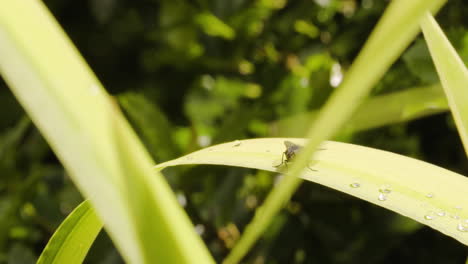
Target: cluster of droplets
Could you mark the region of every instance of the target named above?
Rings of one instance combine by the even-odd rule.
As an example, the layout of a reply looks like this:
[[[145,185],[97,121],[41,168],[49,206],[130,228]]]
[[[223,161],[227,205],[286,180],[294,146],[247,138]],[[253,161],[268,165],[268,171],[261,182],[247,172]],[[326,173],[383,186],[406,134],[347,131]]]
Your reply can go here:
[[[455,215],[459,218],[456,219],[461,221],[457,224],[457,230],[461,232],[468,232],[468,218],[463,220],[459,220],[461,219],[460,218],[458,214]],[[460,206],[456,206],[455,209],[461,211],[463,208]]]
[[[461,220],[460,219],[461,219],[458,213],[450,214],[450,218],[461,221],[457,222],[456,230],[463,232],[468,232],[468,219]],[[385,201],[388,199],[388,195],[392,192],[391,185],[384,185],[378,190],[379,192],[377,199],[380,201]],[[436,211],[428,211],[424,216],[424,220],[430,221],[435,219],[439,217],[444,217],[448,214],[443,210]],[[358,182],[353,182],[348,185],[352,188],[358,188],[362,185]],[[431,199],[435,197],[435,193],[430,192],[425,195],[426,198]],[[462,206],[455,206],[455,209],[459,211],[462,210]]]
[[[377,198],[380,201],[386,201],[388,197],[388,196],[392,191],[390,185],[384,185],[380,188],[379,189],[379,194]],[[358,182],[353,182],[348,185],[352,188],[357,188],[361,187],[361,184]]]
[[[426,214],[424,215],[424,219],[428,220],[432,220],[438,217],[442,217],[446,216],[446,212],[442,210],[438,211],[435,211],[437,212],[431,211],[430,211]]]
[[[389,185],[383,185],[379,190],[378,200],[381,201],[386,201],[388,197],[388,196],[392,191],[391,186]]]
[[[458,223],[457,228],[458,231],[463,232],[468,232],[468,219],[466,219],[463,223],[463,221]]]
[[[468,232],[468,219],[462,220],[458,212],[457,212],[449,214],[451,219],[458,220],[458,222],[456,228],[457,231],[464,232]],[[433,220],[437,218],[438,217],[443,217],[447,215],[446,211],[441,210],[440,211],[434,212],[435,211],[430,211],[424,215],[424,219],[427,220]],[[426,194],[426,198],[433,198],[435,194],[431,193],[427,193],[429,194]],[[455,205],[455,210],[460,211],[464,208],[458,205],[456,207]]]

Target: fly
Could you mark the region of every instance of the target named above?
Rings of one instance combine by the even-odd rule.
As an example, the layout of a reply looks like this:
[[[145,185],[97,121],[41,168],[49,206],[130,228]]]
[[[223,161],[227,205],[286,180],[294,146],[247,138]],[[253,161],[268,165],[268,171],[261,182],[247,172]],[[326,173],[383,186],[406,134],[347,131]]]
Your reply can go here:
[[[285,144],[286,149],[282,154],[282,159],[280,164],[273,167],[279,167],[283,165],[284,164],[287,168],[287,164],[292,161],[292,160],[300,150],[301,150],[302,146],[296,144],[290,141],[284,141],[284,146]],[[313,169],[308,166],[307,166],[310,170],[314,171],[318,171],[314,169]]]

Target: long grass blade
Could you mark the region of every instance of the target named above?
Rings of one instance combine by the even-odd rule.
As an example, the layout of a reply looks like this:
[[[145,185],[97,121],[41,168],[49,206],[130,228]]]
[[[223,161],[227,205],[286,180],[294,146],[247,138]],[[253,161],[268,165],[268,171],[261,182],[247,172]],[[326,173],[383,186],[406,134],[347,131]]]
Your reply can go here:
[[[358,132],[380,127],[392,124],[405,122],[435,114],[445,112],[449,110],[448,103],[445,97],[444,92],[440,84],[436,84],[428,86],[412,88],[407,90],[371,97],[362,104],[340,130],[339,134],[344,134]],[[299,137],[304,135],[307,131],[309,121],[316,119],[319,111],[312,112],[301,114],[275,122],[270,125],[271,136],[288,137]]]
[[[464,176],[422,161],[385,151],[352,144],[331,141],[327,141],[320,145],[321,150],[316,152],[313,157],[308,163],[310,168],[305,168],[301,172],[302,179],[320,184],[340,191],[401,214],[450,236],[468,246],[468,211],[465,207],[468,202],[466,191],[468,187],[468,178]],[[304,145],[308,140],[299,138],[263,138],[259,139],[240,140],[213,146],[164,163],[158,164],[155,169],[160,170],[170,166],[194,164],[205,164],[235,166],[265,170],[275,172],[284,172],[286,166],[274,167],[281,164],[282,154],[285,150],[284,141],[290,141],[299,145]]]
[[[421,23],[421,25],[430,53],[435,65],[447,98],[449,103],[450,109],[453,116],[466,153],[468,154],[468,71],[465,65],[433,17],[430,13],[426,13]]]
[[[73,210],[70,214],[61,224],[49,241],[38,260],[37,264],[62,263],[82,263],[87,253],[102,227],[102,223],[97,216],[89,201],[86,200]]]
[[[160,174],[154,175],[151,167],[153,162],[115,104],[42,3],[34,0],[0,1],[0,72],[13,92],[42,133],[69,173],[72,179],[84,196],[89,199],[112,239],[126,261],[130,263],[187,263],[195,261],[199,263],[212,263],[213,260],[171,191],[167,183]]]

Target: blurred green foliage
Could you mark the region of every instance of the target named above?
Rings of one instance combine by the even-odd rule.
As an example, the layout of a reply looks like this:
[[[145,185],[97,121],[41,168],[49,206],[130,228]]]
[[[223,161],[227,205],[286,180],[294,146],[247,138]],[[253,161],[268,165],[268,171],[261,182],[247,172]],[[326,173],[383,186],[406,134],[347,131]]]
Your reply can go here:
[[[270,122],[318,109],[338,84],[389,1],[365,0],[259,0],[253,1],[189,0],[97,0],[81,1],[45,0],[47,5],[106,87],[115,97],[155,160],[162,162],[215,143],[244,138],[274,136],[269,129]],[[250,263],[460,263],[465,259],[466,247],[447,237],[405,218],[333,190],[308,183],[302,186],[246,260]],[[0,100],[3,110],[0,114],[0,171],[3,176],[0,182],[0,263],[33,263],[60,222],[82,199],[51,150],[16,102],[4,83],[0,83]],[[199,166],[168,169],[164,172],[185,209],[216,259],[221,260],[227,253],[275,181],[275,176],[267,172],[236,168]],[[468,168],[459,138],[448,114],[440,114],[405,124],[399,124],[346,136],[346,140],[419,158],[467,175]],[[431,84],[438,80],[424,41],[418,39],[375,88],[373,94],[384,94],[420,85]],[[468,4],[461,0],[449,1],[437,18],[464,60],[468,62]],[[122,261],[104,232],[98,238],[87,258],[87,263],[117,263]]]

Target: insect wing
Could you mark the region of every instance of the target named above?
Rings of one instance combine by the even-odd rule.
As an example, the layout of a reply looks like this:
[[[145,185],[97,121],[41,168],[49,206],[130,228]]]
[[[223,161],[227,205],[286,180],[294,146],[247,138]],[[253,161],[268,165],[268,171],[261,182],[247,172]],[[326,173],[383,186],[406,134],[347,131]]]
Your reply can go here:
[[[301,146],[289,141],[284,141],[284,145],[286,146],[286,151],[291,153],[295,153],[296,152],[303,147]]]
[[[295,156],[295,155],[301,148],[302,147],[292,142],[288,141],[284,141],[284,145],[286,146],[285,154],[288,160]]]

